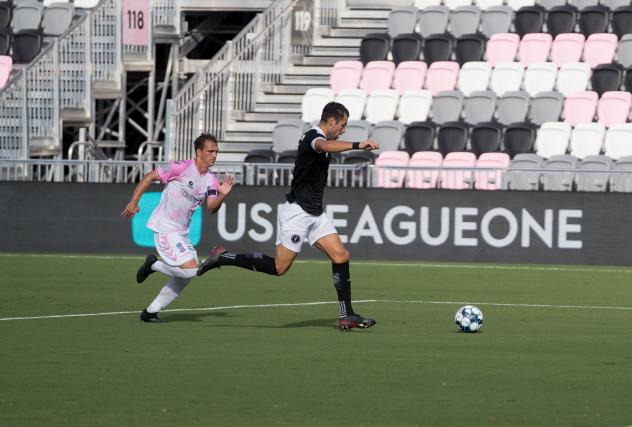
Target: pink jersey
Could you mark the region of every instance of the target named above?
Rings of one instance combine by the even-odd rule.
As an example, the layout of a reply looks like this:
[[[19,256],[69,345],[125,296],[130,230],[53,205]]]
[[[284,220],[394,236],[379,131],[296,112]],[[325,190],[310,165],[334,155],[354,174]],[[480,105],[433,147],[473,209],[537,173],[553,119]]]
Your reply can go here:
[[[192,216],[197,207],[206,203],[207,198],[217,197],[219,186],[219,180],[210,170],[200,175],[193,160],[173,162],[156,169],[162,183],[166,184],[159,204],[153,212],[147,223],[148,228],[160,233],[169,232],[188,233]]]

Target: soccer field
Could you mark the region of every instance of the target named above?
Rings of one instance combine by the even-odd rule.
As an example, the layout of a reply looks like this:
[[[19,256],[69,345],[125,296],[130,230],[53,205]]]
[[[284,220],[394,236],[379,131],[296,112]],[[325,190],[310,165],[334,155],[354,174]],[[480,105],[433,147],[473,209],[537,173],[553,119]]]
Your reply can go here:
[[[632,269],[612,268],[505,266],[453,264],[408,264],[352,262],[351,269],[355,310],[378,321],[374,329],[340,332],[334,327],[338,309],[328,262],[297,262],[286,276],[277,278],[226,267],[194,280],[175,303],[161,315],[169,324],[143,324],[137,314],[154,298],[167,278],[156,273],[140,286],[133,280],[142,257],[43,256],[0,254],[2,281],[0,305],[0,425],[5,426],[115,426],[451,426],[464,425],[519,426],[632,426],[632,346],[631,341]],[[458,333],[452,319],[457,308],[466,303],[475,303],[486,315],[481,333]]]

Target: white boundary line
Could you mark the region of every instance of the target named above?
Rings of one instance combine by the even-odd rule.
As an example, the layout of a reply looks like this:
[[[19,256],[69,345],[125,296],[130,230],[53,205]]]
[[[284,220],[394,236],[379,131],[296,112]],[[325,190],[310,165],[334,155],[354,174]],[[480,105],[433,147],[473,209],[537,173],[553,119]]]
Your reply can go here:
[[[593,267],[571,266],[555,266],[505,265],[454,263],[403,262],[367,261],[351,261],[355,265],[383,266],[424,268],[478,269],[495,270],[556,271],[590,272],[619,273],[632,274],[632,268]],[[38,257],[43,258],[80,259],[113,260],[143,260],[145,256],[101,255],[76,255],[64,254],[0,253],[0,258]],[[330,264],[330,261],[312,260],[297,260],[293,263],[304,264]]]
[[[632,310],[632,307],[610,306],[561,305],[542,304],[498,303],[458,301],[434,301],[412,300],[358,300],[353,302],[354,304],[361,303],[395,303],[424,304],[460,305],[469,304],[478,305],[482,307],[487,306],[515,307],[532,308],[552,308],[575,309],[614,310]],[[241,305],[195,308],[171,309],[164,310],[161,312],[175,312],[213,311],[224,310],[258,308],[290,307],[334,304],[338,304],[338,301],[319,301],[317,302],[290,303]],[[59,318],[76,318],[106,316],[134,314],[138,314],[138,310],[133,311],[122,311],[91,313],[67,314],[53,315],[0,318],[0,321],[25,320],[50,319]]]

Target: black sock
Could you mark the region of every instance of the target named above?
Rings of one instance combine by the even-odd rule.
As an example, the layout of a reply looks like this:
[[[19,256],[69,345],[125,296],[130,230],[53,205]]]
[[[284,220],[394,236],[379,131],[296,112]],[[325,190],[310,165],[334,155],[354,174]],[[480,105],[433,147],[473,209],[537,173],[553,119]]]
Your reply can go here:
[[[219,257],[219,265],[229,265],[236,266],[258,272],[260,272],[272,275],[278,275],[275,264],[275,259],[264,254],[260,253],[242,254],[238,254],[226,252]]]
[[[340,309],[339,316],[341,318],[354,313],[351,302],[351,288],[349,268],[349,262],[338,264],[332,263],[333,283],[338,295],[339,305]]]

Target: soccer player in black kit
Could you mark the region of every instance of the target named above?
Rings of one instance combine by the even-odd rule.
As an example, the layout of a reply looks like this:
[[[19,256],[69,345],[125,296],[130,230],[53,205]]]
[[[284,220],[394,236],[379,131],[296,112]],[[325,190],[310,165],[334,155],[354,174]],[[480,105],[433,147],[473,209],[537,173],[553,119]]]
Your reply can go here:
[[[338,141],[338,137],[344,134],[350,112],[341,103],[331,102],[324,107],[319,124],[314,126],[304,134],[298,143],[297,157],[294,169],[290,192],[286,196],[286,201],[279,212],[279,230],[277,230],[276,253],[274,258],[260,253],[240,254],[230,253],[224,247],[215,246],[210,256],[200,266],[197,274],[201,275],[211,269],[226,265],[238,266],[247,269],[272,275],[283,275],[288,271],[299,252],[305,240],[326,254],[332,261],[333,282],[339,299],[339,313],[338,326],[342,331],[354,328],[368,328],[376,324],[375,320],[364,317],[354,312],[351,303],[351,288],[349,268],[349,253],[343,244],[335,228],[323,209],[322,201],[327,178],[331,154],[356,149],[369,151],[379,148],[379,144],[373,141],[355,142]]]

